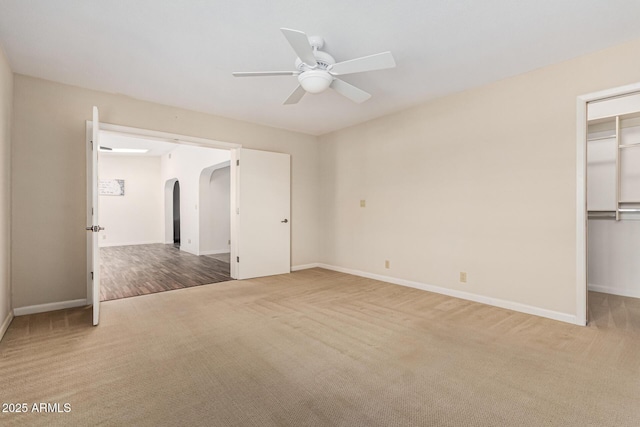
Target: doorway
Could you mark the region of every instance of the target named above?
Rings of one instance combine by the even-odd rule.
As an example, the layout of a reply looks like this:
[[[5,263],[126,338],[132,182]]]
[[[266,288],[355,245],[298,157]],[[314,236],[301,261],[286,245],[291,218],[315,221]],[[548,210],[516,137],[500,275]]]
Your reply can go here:
[[[173,206],[172,213],[173,211],[173,243],[175,247],[180,248],[180,186],[179,181],[175,181],[173,188],[173,192],[172,196]]]
[[[633,135],[633,126],[640,131],[640,83],[580,96],[577,100],[577,187],[576,279],[576,323],[582,325],[592,321],[599,314],[590,312],[589,307],[602,302],[603,290],[610,292],[621,285],[620,276],[630,272],[634,268],[610,268],[618,261],[624,261],[631,253],[627,251],[621,258],[612,254],[624,249],[619,247],[613,251],[604,247],[623,236],[630,237],[629,233],[619,233],[620,229],[638,226],[640,222],[633,223],[633,219],[640,219],[640,197],[629,197],[628,191],[638,186],[630,182],[639,177],[640,166],[633,167],[633,163],[640,165],[640,156],[627,154],[632,152],[639,153]],[[638,290],[632,290],[637,295],[630,295],[627,289],[616,298],[640,297]],[[606,261],[598,266],[594,262],[604,254]],[[589,292],[598,292],[593,301],[589,300]],[[621,138],[629,139],[626,144]]]
[[[289,273],[291,256],[290,247],[291,226],[290,183],[291,158],[288,154],[245,149],[238,144],[226,143],[208,139],[108,124],[98,124],[96,107],[94,121],[87,121],[87,177],[97,168],[98,161],[92,161],[92,136],[95,123],[100,132],[142,139],[160,144],[169,143],[203,149],[216,148],[228,152],[230,183],[230,237],[227,241],[229,254],[231,278],[238,279]],[[164,244],[170,243],[172,248],[182,254],[198,255],[200,235],[185,221],[199,212],[199,202],[196,197],[191,197],[186,190],[186,181],[176,173],[175,177],[180,180],[180,249],[173,248],[173,184],[164,187],[165,194],[169,192],[171,203],[165,203],[164,214]],[[93,250],[93,246],[87,246],[87,298],[94,301],[94,314],[99,313],[99,298],[97,304],[95,297],[100,294],[100,280],[94,280],[94,271],[100,268],[100,250]],[[99,188],[88,180],[87,191],[87,222],[95,224],[103,221],[97,216],[93,217],[93,212],[99,211],[91,201]],[[202,156],[193,156],[187,166],[182,171],[192,177],[198,177],[200,169],[193,164],[202,160]],[[238,250],[243,247],[242,257]],[[244,167],[240,167],[241,160]]]
[[[100,152],[99,175],[104,182],[115,181],[123,187],[117,196],[101,195],[98,210],[101,224],[105,229],[101,234],[99,251],[101,255],[100,269],[102,279],[101,300],[105,301],[233,280],[230,274],[229,242],[230,238],[230,176],[216,188],[219,194],[223,189],[227,200],[201,201],[201,192],[206,195],[209,191],[213,165],[225,165],[228,173],[230,151],[165,142],[163,143],[125,135],[112,135],[105,131],[100,136],[102,145],[111,148]],[[217,257],[199,250],[208,235],[216,232],[224,238],[224,245],[218,245]],[[212,217],[216,212],[215,223],[206,222],[208,229],[204,229],[200,223],[200,216]],[[208,173],[204,190],[196,171],[201,168]]]

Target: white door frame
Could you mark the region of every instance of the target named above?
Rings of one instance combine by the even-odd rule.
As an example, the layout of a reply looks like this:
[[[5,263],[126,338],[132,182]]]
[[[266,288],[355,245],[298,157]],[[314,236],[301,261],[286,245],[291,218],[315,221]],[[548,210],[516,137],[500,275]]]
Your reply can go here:
[[[588,321],[587,316],[587,228],[586,171],[587,107],[588,103],[632,94],[640,92],[640,83],[628,85],[583,95],[577,97],[577,144],[576,153],[577,157],[576,164],[576,232],[576,325],[586,325]]]
[[[237,187],[235,169],[235,158],[237,158],[237,151],[243,146],[240,144],[220,141],[204,138],[151,130],[111,124],[100,122],[100,131],[104,131],[116,134],[121,134],[165,142],[211,148],[223,149],[231,151],[231,189],[230,187],[232,208],[230,212],[231,228],[231,243],[230,252],[231,260],[236,259],[237,255],[237,233],[235,217],[232,213],[235,205],[234,200],[236,200]],[[87,266],[88,272],[87,297],[90,298],[92,291],[92,284],[90,278],[91,265],[89,261]],[[237,276],[237,263],[230,261],[230,276],[235,279]],[[92,121],[87,121],[87,141],[91,140]],[[93,303],[87,299],[87,304]],[[90,211],[90,207],[88,207],[88,214]],[[91,188],[87,188],[88,193]]]

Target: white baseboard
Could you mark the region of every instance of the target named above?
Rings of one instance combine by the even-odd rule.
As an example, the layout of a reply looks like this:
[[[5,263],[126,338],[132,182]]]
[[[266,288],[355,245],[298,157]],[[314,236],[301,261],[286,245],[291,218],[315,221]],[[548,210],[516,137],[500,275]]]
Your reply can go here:
[[[13,312],[15,316],[19,316],[32,314],[52,311],[89,305],[86,299],[79,299],[75,300],[72,300],[36,305],[14,308]]]
[[[135,242],[120,242],[116,243],[112,242],[108,242],[104,241],[104,244],[101,240],[99,243],[99,247],[104,247],[125,246],[139,245],[154,244],[160,244],[163,242],[159,241],[155,241]]]
[[[640,289],[627,289],[616,287],[605,286],[593,284],[588,284],[588,290],[592,291],[610,294],[621,296],[628,297],[640,298]]]
[[[200,251],[200,255],[214,255],[221,254],[230,253],[230,249],[226,248],[228,249],[209,250],[204,251]]]
[[[14,316],[12,310],[9,310],[9,311],[6,317],[0,326],[0,342],[4,336],[4,335],[12,321]]]
[[[291,267],[291,271],[297,271],[314,268],[318,267],[321,265],[318,263],[313,263],[309,264],[292,266]]]
[[[475,294],[467,292],[431,285],[413,281],[386,276],[319,263],[318,267],[390,283],[418,289],[485,304],[515,311],[547,318],[573,324],[585,326],[578,322],[576,315],[559,312],[519,303]]]
[[[194,255],[198,256],[201,254],[196,250],[198,249],[193,250],[189,248],[187,248],[187,245],[181,245],[179,248],[180,251],[188,253]]]

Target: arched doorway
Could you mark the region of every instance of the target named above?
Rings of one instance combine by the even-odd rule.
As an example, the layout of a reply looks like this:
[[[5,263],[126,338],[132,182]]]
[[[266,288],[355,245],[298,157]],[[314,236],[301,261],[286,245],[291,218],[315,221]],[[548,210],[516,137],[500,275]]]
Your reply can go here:
[[[173,243],[175,247],[180,247],[180,188],[179,181],[176,180],[173,187]]]

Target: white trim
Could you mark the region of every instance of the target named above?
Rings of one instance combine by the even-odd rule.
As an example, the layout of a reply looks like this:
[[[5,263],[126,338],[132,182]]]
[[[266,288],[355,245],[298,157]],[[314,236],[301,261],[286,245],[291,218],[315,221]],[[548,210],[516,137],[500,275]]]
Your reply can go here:
[[[586,181],[586,147],[587,125],[587,103],[622,96],[633,93],[640,92],[640,82],[620,87],[609,89],[577,97],[576,150],[576,317],[576,324],[587,325],[587,248]]]
[[[231,198],[230,203],[230,227],[231,231],[230,258],[230,275],[232,279],[238,279],[238,259],[239,253],[238,238],[240,226],[238,218],[239,200],[239,169],[238,164],[240,157],[240,148],[235,148],[230,150],[231,157],[230,166],[230,194]]]
[[[586,160],[587,118],[587,100],[583,97],[578,97],[577,101],[576,162],[576,319],[579,325],[587,325],[587,292],[586,288],[587,278],[587,255],[586,244],[587,240],[586,235],[587,226],[586,203]]]
[[[76,299],[78,300],[73,300],[50,303],[22,307],[14,308],[13,312],[15,316],[19,316],[65,309],[90,305],[87,301],[87,299]]]
[[[386,276],[340,267],[324,264],[318,264],[318,267],[390,283],[445,295],[498,307],[515,311],[547,318],[573,324],[579,324],[575,315],[545,309],[515,302],[484,296],[462,291],[431,285],[413,281]]]
[[[321,266],[321,264],[317,263],[311,263],[309,264],[301,265],[291,266],[291,271],[297,271],[314,268]]]
[[[161,241],[147,241],[145,242],[120,242],[116,243],[110,242],[101,243],[99,246],[100,248],[105,247],[126,246],[142,245],[153,244],[165,244]]]
[[[14,317],[13,311],[9,309],[7,316],[3,322],[0,326],[0,341],[1,341],[5,334]]]
[[[226,142],[205,138],[184,135],[151,130],[118,125],[100,122],[100,130],[106,132],[116,134],[134,135],[146,139],[153,139],[165,142],[193,145],[212,148],[211,147],[230,150],[241,147],[241,144]]]
[[[604,293],[626,297],[640,298],[640,289],[622,289],[618,287],[612,287],[594,284],[589,284],[588,287],[589,290],[592,291]]]
[[[92,153],[90,146],[93,136],[92,130],[93,128],[93,121],[86,121],[86,135],[85,144],[86,158],[85,162],[86,174],[86,194],[85,198],[86,208],[86,226],[93,226],[92,209],[92,163]],[[92,301],[93,289],[93,278],[92,274],[93,268],[93,255],[92,232],[86,232],[86,290],[87,300]],[[17,315],[15,311],[13,315]]]
[[[200,255],[214,255],[228,253],[230,254],[230,250],[228,247],[227,249],[209,250],[204,251],[200,251]]]
[[[186,245],[190,245],[193,246],[193,244],[182,244],[179,246],[179,250],[194,255],[198,256],[200,255],[197,250],[197,248],[194,250],[193,250],[186,248]]]

